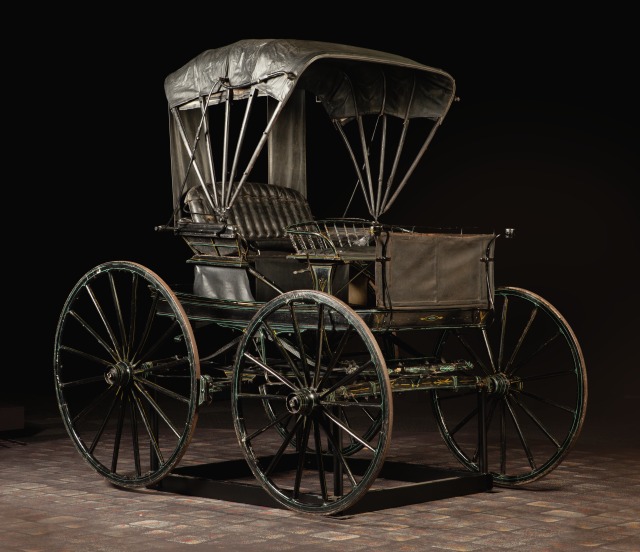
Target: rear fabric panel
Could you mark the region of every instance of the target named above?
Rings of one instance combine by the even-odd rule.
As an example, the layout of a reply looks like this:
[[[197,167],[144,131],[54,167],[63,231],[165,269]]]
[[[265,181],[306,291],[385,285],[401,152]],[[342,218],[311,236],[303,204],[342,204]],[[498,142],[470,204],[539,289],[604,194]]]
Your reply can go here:
[[[489,258],[493,256],[493,234],[446,234],[390,233],[380,235],[376,248],[376,303],[379,308],[472,308],[487,308],[489,304],[488,282],[493,292],[493,262],[483,262],[490,244]]]

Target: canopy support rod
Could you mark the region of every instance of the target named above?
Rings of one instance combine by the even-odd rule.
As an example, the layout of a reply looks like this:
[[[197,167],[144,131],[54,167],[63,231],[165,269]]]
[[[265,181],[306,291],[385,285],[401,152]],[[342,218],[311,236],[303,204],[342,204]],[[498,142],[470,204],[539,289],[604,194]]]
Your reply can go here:
[[[206,148],[210,169],[211,167],[211,172],[213,195],[213,199],[216,206],[219,206],[220,202],[217,198],[215,164],[212,155],[212,148],[210,131],[206,116],[209,102],[210,95],[207,99],[206,103],[201,100],[202,121],[203,123],[207,148]],[[203,189],[208,196],[208,194],[205,185]]]
[[[383,124],[382,128],[381,147],[378,182],[378,185],[374,218],[377,221],[380,214],[380,210],[382,195],[382,190],[384,174],[384,165],[386,150],[387,126],[387,118],[386,113],[382,115]]]
[[[403,151],[410,120],[409,116],[415,93],[416,80],[414,75],[410,100],[409,100],[405,114],[401,136],[398,144],[392,168],[386,187],[384,198],[378,216],[384,213],[387,209],[387,200],[394,180],[396,175],[402,151]]]
[[[397,147],[393,165],[386,187],[385,192],[380,211],[380,215],[385,212],[388,197],[397,173],[400,158],[403,150],[410,121],[407,117],[403,122],[403,127],[401,136]]]
[[[344,76],[349,82],[354,109],[357,122],[363,157],[365,173],[367,178],[367,182],[369,193],[368,199],[367,199],[365,189],[363,185],[363,191],[370,215],[374,216],[373,206],[375,202],[375,197],[373,189],[372,177],[370,168],[369,157],[369,148],[367,144],[361,113],[359,113],[355,89],[354,90],[353,83],[347,74],[345,72]]]
[[[246,133],[248,122],[256,92],[256,88],[254,85],[251,89],[247,102],[240,132],[236,146],[232,167],[229,177],[229,185],[224,198],[224,206],[226,210],[229,206],[229,198],[231,194],[234,179],[237,168],[240,151],[241,151]]]
[[[268,138],[274,123],[280,114],[285,105],[285,101],[279,101],[271,116],[263,133],[252,155],[233,195],[228,203],[228,208],[232,205],[236,197],[247,179],[257,160],[259,155],[263,148]]]
[[[227,100],[225,104],[225,118],[224,125],[223,148],[223,167],[221,196],[223,200],[223,202],[226,197],[227,171],[228,159],[229,137],[229,133],[231,112],[232,91],[227,89]],[[226,219],[226,212],[227,206],[223,204],[221,207],[224,210],[223,219]]]
[[[375,200],[375,194],[374,196],[372,177],[369,159],[369,149],[367,144],[362,120],[362,116],[358,114],[357,118],[358,128],[364,161],[364,166],[369,192],[369,198],[368,202],[370,215],[376,217],[373,208]]]
[[[199,131],[196,137],[193,148],[193,150],[186,136],[182,122],[178,114],[177,109],[173,109],[172,113],[176,121],[183,144],[190,157],[190,161],[189,166],[185,174],[185,183],[191,167],[192,165],[209,203],[215,212],[215,205],[207,189],[206,188],[204,180],[200,171],[196,160],[195,159],[195,153],[199,136]]]
[[[334,124],[343,139],[355,168],[357,175],[358,181],[362,190],[369,212],[372,213],[373,211],[368,198],[364,185],[361,171],[350,143],[339,122],[334,120]]]
[[[397,188],[395,192],[388,202],[383,205],[382,213],[386,212],[392,205],[414,171],[430,144],[437,129],[442,122],[442,118],[439,118],[435,123],[423,145],[415,159]]]
[[[379,168],[378,185],[375,201],[375,211],[373,214],[375,220],[378,220],[382,195],[382,189],[384,177],[384,169],[386,150],[387,126],[387,117],[385,112],[387,96],[387,80],[385,71],[380,71],[383,85],[383,94],[381,107],[376,124],[377,129],[378,121],[382,116],[383,124],[381,142],[381,148]],[[372,144],[373,142],[373,135],[372,137]]]

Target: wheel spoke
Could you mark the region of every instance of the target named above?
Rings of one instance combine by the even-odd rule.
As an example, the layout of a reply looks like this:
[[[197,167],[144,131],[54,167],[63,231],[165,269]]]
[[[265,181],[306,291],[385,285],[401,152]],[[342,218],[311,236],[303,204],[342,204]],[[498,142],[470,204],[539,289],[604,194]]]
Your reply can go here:
[[[332,448],[333,454],[337,457],[344,469],[353,488],[357,487],[357,482],[343,454],[342,455],[340,444],[336,442],[328,425],[324,417],[320,417],[320,422],[330,444]],[[323,410],[324,415],[328,413]]]
[[[139,381],[134,381],[134,388],[143,396],[144,396],[157,415],[159,415],[169,428],[175,435],[179,440],[180,436],[179,431],[175,428],[172,422],[149,393],[140,385]]]
[[[335,366],[340,358],[349,339],[353,331],[353,327],[349,325],[343,334],[339,343],[332,355],[331,359],[323,376],[321,380],[317,385],[316,389],[322,389],[322,388],[331,374]]]
[[[304,376],[300,372],[298,368],[288,352],[280,338],[277,334],[270,326],[266,321],[263,321],[262,324],[268,333],[272,338],[274,342],[278,347],[287,363],[288,364],[298,380],[299,385],[302,386],[306,384]]]
[[[131,355],[131,348],[135,340],[136,329],[137,313],[138,290],[139,280],[137,273],[132,273],[131,290],[130,315],[129,332],[127,356]]]
[[[469,412],[463,419],[459,421],[457,425],[449,431],[449,435],[453,436],[478,414],[478,408],[477,406]]]
[[[324,502],[328,502],[328,494],[327,490],[326,477],[322,455],[322,445],[320,431],[319,421],[314,417],[313,421],[314,431],[314,438],[316,455],[316,459],[318,466],[318,474],[321,491],[321,495]]]
[[[136,379],[136,384],[151,388],[160,393],[166,396],[174,399],[180,402],[187,404],[190,402],[189,397],[182,395],[164,387],[155,382],[151,381],[147,379]]]
[[[363,405],[360,405],[359,412],[363,413],[373,425],[369,425],[369,432],[364,436],[369,435],[372,437],[375,435],[377,423],[379,422],[379,418],[372,416],[366,409]],[[344,406],[350,406],[354,403],[349,403],[339,406],[340,409],[341,419],[342,417],[349,428],[353,426],[349,420],[348,410],[345,410]],[[358,441],[352,438],[350,440],[350,446],[357,447],[359,451]],[[370,405],[372,406],[381,408],[383,405]],[[356,427],[354,423],[353,427]]]
[[[286,428],[291,419],[293,415],[287,411],[285,411],[280,415],[269,423],[253,432],[253,433],[249,435],[244,437],[244,442],[249,443],[257,436],[263,433],[270,428],[276,425],[282,423],[286,418],[287,421],[284,427]],[[246,396],[243,398],[247,398]]]
[[[492,371],[488,370],[484,362],[480,358],[474,349],[462,335],[460,332],[455,332],[455,336],[465,349],[474,359],[474,363],[481,368],[485,375],[489,375],[495,372],[495,370]],[[488,347],[487,351],[491,351],[490,347]]]
[[[297,359],[302,361],[299,350],[291,343],[280,334],[279,337],[281,343],[285,349],[289,352],[290,356],[292,355]],[[308,367],[315,366],[315,361],[305,354],[304,361]],[[298,368],[298,373],[302,376],[304,375]],[[301,382],[301,386],[305,386],[307,385]]]
[[[514,365],[512,370],[509,371],[509,375],[512,376],[523,367],[527,365],[543,351],[557,340],[562,335],[558,332],[557,332],[543,343],[533,352],[525,359],[521,361],[516,365]]]
[[[316,387],[320,379],[320,373],[322,361],[322,355],[323,345],[325,338],[324,309],[324,305],[320,303],[318,310],[318,325],[316,339],[317,337],[317,345],[316,358],[313,381],[313,386]]]
[[[298,498],[300,493],[300,486],[301,484],[305,461],[305,453],[308,443],[312,422],[308,416],[305,420],[301,442],[299,449],[298,462],[294,484],[293,495],[294,498]]]
[[[136,362],[138,356],[144,348],[149,337],[157,311],[157,306],[160,294],[157,292],[152,293],[152,302],[144,328],[144,330],[136,350],[132,356],[132,362]],[[132,334],[135,330],[134,324],[132,321],[131,332]]]
[[[492,373],[496,373],[499,367],[496,364],[494,357],[493,350],[489,342],[488,334],[485,327],[481,330],[484,341],[486,351],[490,362]]]
[[[115,435],[113,452],[112,456],[111,469],[112,472],[117,472],[117,467],[118,461],[125,415],[126,411],[126,401],[124,396],[120,403],[119,408],[119,412]]]
[[[128,399],[130,407],[131,427],[132,443],[132,447],[134,458],[134,462],[137,476],[140,477],[142,473],[140,455],[140,451],[138,434],[137,419],[134,400],[131,394],[129,394]]]
[[[110,271],[108,277],[112,296],[117,318],[118,325],[122,342],[122,346],[123,356],[126,357],[128,353],[129,349],[123,316],[118,294],[116,288],[113,275]]]
[[[511,398],[528,416],[534,423],[547,437],[555,446],[558,450],[561,446],[560,444],[534,413],[523,403],[514,395],[512,395]]]
[[[284,401],[288,398],[285,395],[269,394],[243,393],[238,393],[238,398],[253,399],[257,399],[265,401],[273,400]]]
[[[307,364],[305,361],[306,355],[301,332],[294,306],[293,302],[288,304],[289,308],[291,319],[298,345],[300,357],[301,364],[303,369],[305,386],[309,386],[310,380],[310,376]]]
[[[79,356],[95,363],[97,363],[107,367],[111,366],[113,362],[103,359],[68,346],[61,345],[59,349],[66,352]]]
[[[85,288],[90,297],[107,332],[110,338],[115,351],[116,351],[118,360],[122,360],[122,355],[123,351],[120,349],[120,345],[107,319],[105,314],[96,297],[90,285],[88,283]]]
[[[508,410],[524,451],[525,451],[527,458],[532,469],[536,470],[536,464],[532,453],[526,438],[521,428],[520,424],[516,415],[512,408],[508,397],[506,397],[505,404]]]
[[[105,378],[103,374],[98,376],[95,376],[67,382],[60,382],[60,387],[64,389],[85,385],[98,382],[105,382]]]
[[[505,297],[502,310],[501,317],[501,328],[499,344],[498,366],[498,371],[501,371],[503,364],[503,358],[505,343],[505,339],[506,329],[509,298]]]
[[[137,364],[144,362],[154,354],[157,349],[170,338],[174,337],[176,328],[178,326],[178,322],[174,321],[171,325],[163,334],[144,355],[134,363]]]
[[[83,418],[93,411],[102,401],[106,396],[113,392],[113,387],[107,387],[96,399],[91,402],[78,413],[71,419],[71,424],[75,425],[79,424]]]
[[[298,428],[304,419],[304,416],[299,416],[296,420],[294,426],[282,442],[278,450],[272,459],[268,467],[264,472],[265,476],[270,475],[272,471],[278,464],[284,452],[289,444],[293,438]],[[304,450],[299,453],[304,455]]]
[[[513,375],[517,369],[509,370],[515,361],[515,359],[536,317],[538,312],[538,308],[536,305],[532,310],[528,321],[524,329],[519,338],[517,343],[507,364],[505,367],[504,372]]]
[[[500,470],[500,474],[506,474],[507,456],[507,447],[506,424],[506,402],[503,397],[500,401]]]
[[[74,311],[69,311],[69,315],[75,318],[81,325],[85,329],[93,336],[96,340],[111,356],[116,362],[119,358],[117,352],[111,348],[95,330],[78,314]]]
[[[117,394],[115,394],[106,414],[103,419],[98,430],[95,435],[93,440],[88,450],[90,454],[93,453],[100,439],[103,434],[107,424],[110,418],[114,408],[117,401]]]
[[[284,376],[252,356],[248,353],[245,352],[243,356],[247,358],[257,366],[266,372],[273,376],[286,386],[295,391],[298,388]]]
[[[344,423],[337,418],[332,414],[323,406],[323,412],[325,416],[338,426],[349,435],[356,441],[363,446],[373,452],[376,450],[365,441],[357,435]]]
[[[151,444],[156,454],[156,458],[162,463],[164,463],[164,459],[158,443],[157,438],[152,428],[146,412],[139,397],[135,393],[131,393],[131,397],[132,397],[139,412],[144,426],[148,435]]]
[[[544,403],[545,404],[552,406],[570,413],[575,414],[577,409],[563,405],[555,401],[541,397],[538,395],[522,390],[519,391],[517,391],[519,394],[524,395]]]

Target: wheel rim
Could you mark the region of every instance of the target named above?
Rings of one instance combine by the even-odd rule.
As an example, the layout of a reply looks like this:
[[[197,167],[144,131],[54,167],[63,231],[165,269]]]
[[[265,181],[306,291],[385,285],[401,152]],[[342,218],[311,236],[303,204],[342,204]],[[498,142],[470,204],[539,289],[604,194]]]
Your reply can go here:
[[[277,297],[265,305],[252,319],[239,346],[235,363],[231,399],[236,433],[244,455],[258,481],[275,500],[293,510],[326,514],[343,511],[360,499],[374,481],[384,462],[391,435],[392,417],[391,391],[385,363],[379,348],[370,330],[351,308],[331,295],[315,291],[292,291]]]
[[[468,359],[474,364],[475,375],[483,382],[488,392],[485,411],[485,424],[487,432],[487,469],[497,485],[512,486],[531,482],[549,473],[561,462],[576,441],[584,421],[587,399],[587,378],[582,352],[571,328],[555,308],[536,294],[517,288],[499,288],[495,294],[495,318],[486,329],[450,330],[444,333],[436,349],[436,356],[445,360]],[[456,457],[469,469],[478,471],[478,393],[474,391],[443,390],[431,392],[436,420],[443,438]]]
[[[55,341],[54,362],[55,385],[59,407],[66,429],[83,458],[99,473],[119,487],[138,487],[154,484],[167,474],[182,457],[193,434],[197,419],[199,368],[198,354],[190,324],[178,300],[161,278],[141,265],[125,261],[104,263],[88,272],[74,287],[65,304],[58,323]]]

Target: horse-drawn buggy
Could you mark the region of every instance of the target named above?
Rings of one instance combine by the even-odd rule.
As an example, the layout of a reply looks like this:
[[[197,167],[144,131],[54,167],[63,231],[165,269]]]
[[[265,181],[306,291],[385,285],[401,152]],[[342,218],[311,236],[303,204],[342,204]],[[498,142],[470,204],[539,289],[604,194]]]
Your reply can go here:
[[[576,440],[584,419],[587,396],[585,362],[575,335],[561,314],[547,300],[523,288],[494,286],[494,253],[499,240],[512,237],[513,230],[487,231],[409,226],[384,221],[401,192],[410,193],[419,164],[456,97],[455,80],[446,72],[400,56],[338,44],[291,40],[247,40],[204,52],[165,78],[168,105],[173,206],[170,220],[156,229],[172,233],[185,243],[185,260],[193,269],[188,282],[170,286],[151,269],[133,261],[108,261],[88,271],[74,286],[61,312],[55,338],[54,369],[58,405],[68,433],[84,460],[114,485],[129,488],[154,486],[177,467],[191,441],[200,412],[209,406],[213,397],[227,395],[239,448],[259,484],[281,505],[300,512],[330,514],[346,510],[365,495],[382,469],[392,438],[394,400],[417,392],[431,404],[442,438],[455,457],[471,472],[490,474],[494,485],[519,485],[536,480],[557,467]],[[312,155],[334,168],[332,182],[317,182],[309,172]],[[343,158],[328,157],[327,135],[345,145]],[[336,213],[334,217],[316,216],[310,200],[315,196]],[[338,196],[348,198],[347,205],[333,205]],[[325,125],[316,135],[311,124]],[[361,213],[349,215],[359,201]]]

